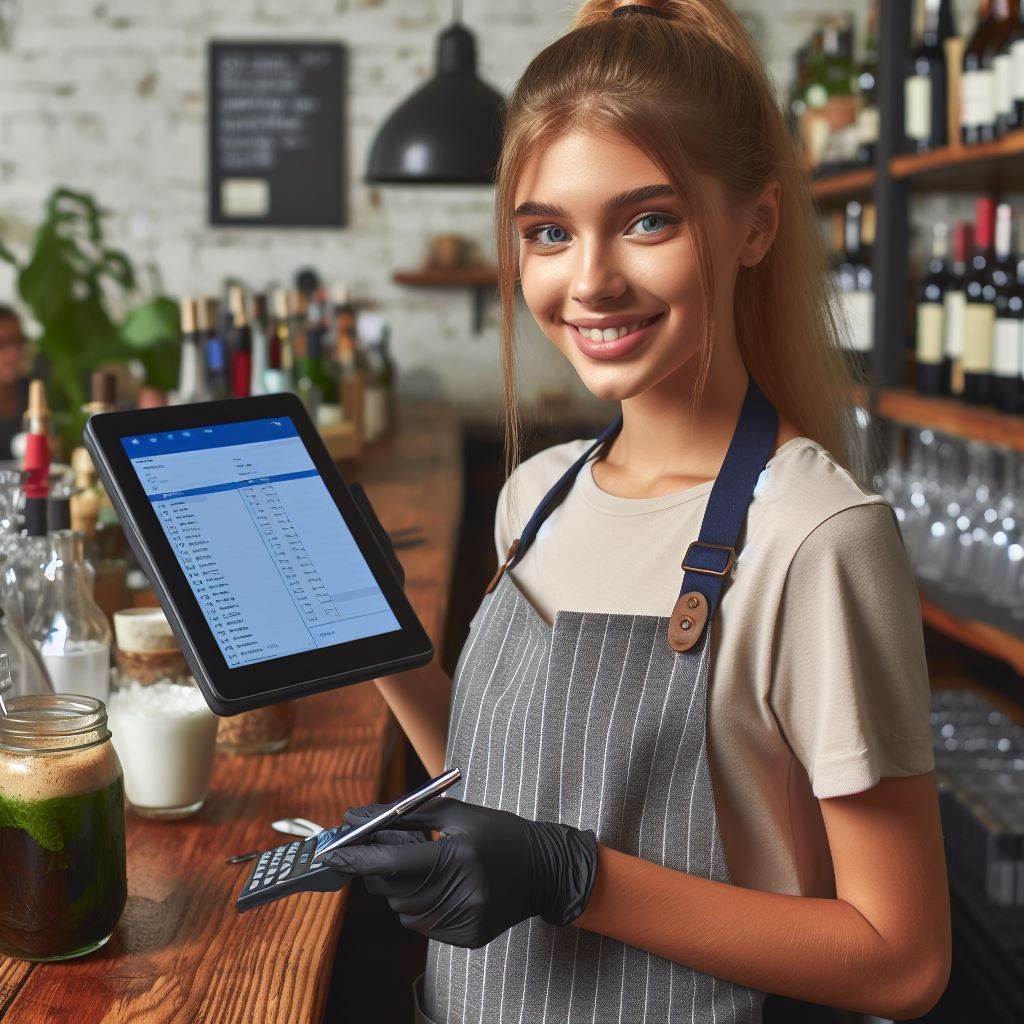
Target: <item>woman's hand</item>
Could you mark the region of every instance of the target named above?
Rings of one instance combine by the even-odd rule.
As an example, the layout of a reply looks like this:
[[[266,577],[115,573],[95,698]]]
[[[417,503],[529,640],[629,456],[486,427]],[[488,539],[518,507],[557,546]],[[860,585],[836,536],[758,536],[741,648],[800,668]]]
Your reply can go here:
[[[385,896],[404,926],[451,945],[472,948],[483,946],[517,923],[538,915],[551,924],[566,926],[585,910],[596,878],[598,858],[595,833],[556,823],[536,822],[505,811],[478,806],[447,797],[440,797],[397,820],[392,828],[378,832],[368,843],[335,849],[324,860],[349,876],[362,875],[369,892]],[[360,824],[386,805],[350,809],[345,824]],[[439,828],[442,837],[432,843],[419,830]]]

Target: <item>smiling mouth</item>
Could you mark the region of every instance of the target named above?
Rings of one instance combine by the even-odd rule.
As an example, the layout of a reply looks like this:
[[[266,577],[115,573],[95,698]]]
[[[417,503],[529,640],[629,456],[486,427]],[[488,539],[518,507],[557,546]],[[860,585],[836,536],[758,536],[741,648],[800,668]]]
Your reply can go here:
[[[636,332],[652,324],[663,315],[659,313],[650,317],[616,328],[597,329],[583,328],[574,325],[570,325],[586,339],[593,342],[611,342]]]

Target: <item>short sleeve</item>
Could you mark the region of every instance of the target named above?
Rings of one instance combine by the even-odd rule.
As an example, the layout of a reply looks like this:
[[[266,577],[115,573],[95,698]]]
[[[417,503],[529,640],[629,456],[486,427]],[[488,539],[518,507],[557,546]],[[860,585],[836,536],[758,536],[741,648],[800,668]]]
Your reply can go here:
[[[818,525],[802,542],[789,566],[775,628],[769,701],[784,736],[805,769],[818,799],[847,795],[871,788],[883,777],[916,775],[931,771],[934,765],[929,720],[930,692],[918,590],[894,514],[888,504],[874,503],[845,508]]]

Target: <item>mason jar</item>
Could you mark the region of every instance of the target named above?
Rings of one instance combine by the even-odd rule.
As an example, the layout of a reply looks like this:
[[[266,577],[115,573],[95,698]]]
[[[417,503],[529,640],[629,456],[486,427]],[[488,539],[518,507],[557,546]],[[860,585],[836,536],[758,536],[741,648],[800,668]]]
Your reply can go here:
[[[93,952],[107,942],[124,908],[127,896],[124,799],[121,765],[110,741],[105,705],[97,698],[67,694],[47,694],[6,699],[7,715],[0,714],[0,954],[31,961],[63,960]]]

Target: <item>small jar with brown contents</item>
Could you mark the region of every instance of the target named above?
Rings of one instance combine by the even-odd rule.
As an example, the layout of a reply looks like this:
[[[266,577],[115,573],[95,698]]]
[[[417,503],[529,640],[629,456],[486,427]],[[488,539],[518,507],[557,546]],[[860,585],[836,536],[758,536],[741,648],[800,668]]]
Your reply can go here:
[[[240,754],[271,753],[283,750],[288,744],[291,737],[294,723],[294,702],[284,701],[270,706],[246,712],[220,720],[217,737],[217,749],[222,752]]]

